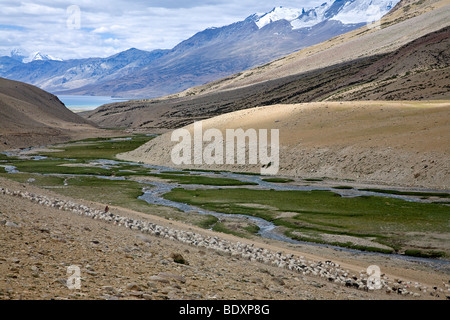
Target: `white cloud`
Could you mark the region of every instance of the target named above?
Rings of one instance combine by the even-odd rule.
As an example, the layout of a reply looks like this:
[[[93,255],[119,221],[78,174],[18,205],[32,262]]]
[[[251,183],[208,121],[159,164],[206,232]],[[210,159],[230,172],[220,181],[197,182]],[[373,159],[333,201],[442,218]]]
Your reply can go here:
[[[0,0],[0,55],[8,55],[12,49],[19,49],[29,53],[38,51],[65,59],[95,57],[105,57],[132,47],[144,50],[169,49],[196,33],[208,27],[218,27],[241,20],[256,12],[266,12],[279,5],[290,7],[314,7],[325,0],[285,1],[229,0],[209,0],[191,1],[169,0],[136,1],[116,0],[109,1],[103,0],[35,0],[31,2],[21,2],[6,0]],[[65,9],[74,4],[80,8],[80,29],[68,29],[67,24],[68,14]]]

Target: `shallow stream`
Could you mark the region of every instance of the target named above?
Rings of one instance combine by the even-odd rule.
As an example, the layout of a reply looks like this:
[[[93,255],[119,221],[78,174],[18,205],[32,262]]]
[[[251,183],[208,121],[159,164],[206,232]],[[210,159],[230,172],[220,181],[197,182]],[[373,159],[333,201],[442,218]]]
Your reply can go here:
[[[258,235],[264,238],[272,239],[287,242],[293,244],[303,244],[324,247],[333,248],[337,250],[358,254],[371,255],[380,255],[388,257],[393,257],[405,260],[427,263],[439,268],[450,266],[450,261],[426,258],[414,257],[396,254],[386,254],[378,252],[372,252],[346,248],[331,245],[295,240],[288,237],[278,232],[274,224],[261,218],[237,214],[227,214],[205,210],[201,208],[186,204],[165,199],[163,195],[169,192],[174,188],[197,189],[207,189],[228,188],[223,186],[196,185],[190,184],[181,184],[173,182],[164,182],[136,180],[141,183],[152,187],[143,187],[143,193],[139,198],[150,204],[166,206],[178,209],[183,212],[195,212],[201,214],[214,216],[221,220],[228,218],[238,219],[242,219],[252,223],[259,227]],[[262,180],[266,177],[227,172],[216,173],[195,171],[185,171],[186,174],[194,174],[202,176],[230,178],[244,182],[256,183],[256,185],[244,185],[245,188],[253,189],[292,190],[304,191],[321,190],[327,190],[339,194],[344,197],[355,197],[365,195],[373,195],[410,201],[423,202],[428,202],[428,200],[415,197],[383,193],[379,193],[354,189],[336,189],[332,187],[287,184],[273,183]],[[90,162],[104,169],[109,169],[113,166],[120,165],[129,165],[142,166],[151,169],[156,173],[171,171],[178,171],[173,168],[149,165],[124,161],[116,161],[112,160],[98,159]],[[125,180],[125,177],[116,177],[96,175],[76,175],[70,174],[69,176],[90,176],[105,179],[110,179]],[[14,165],[4,165],[0,164],[0,167],[4,167],[6,172],[11,173],[20,173]],[[27,157],[36,161],[47,158],[33,155]],[[8,156],[16,156],[21,155],[9,153]],[[61,174],[45,174],[50,175],[61,176]],[[425,190],[429,193],[437,190]]]

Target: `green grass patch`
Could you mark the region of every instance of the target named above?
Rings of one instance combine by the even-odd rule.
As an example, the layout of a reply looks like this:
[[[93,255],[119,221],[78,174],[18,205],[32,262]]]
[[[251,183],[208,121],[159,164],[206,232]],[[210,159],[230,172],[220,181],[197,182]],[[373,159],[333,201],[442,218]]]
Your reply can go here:
[[[143,188],[149,188],[149,184],[142,184],[136,181],[124,180],[112,180],[86,176],[81,176],[77,177],[66,177],[67,186],[60,188],[54,189],[55,192],[75,198],[89,200],[101,203],[125,208],[143,213],[162,216],[168,219],[172,219],[182,221],[187,223],[194,221],[196,217],[174,209],[168,209],[164,207],[147,203],[145,200],[138,199],[143,193]]]
[[[142,190],[143,186],[138,182],[125,180],[115,180],[103,179],[95,177],[71,177],[66,179],[67,187],[60,191],[58,191],[69,196],[70,196],[117,206],[121,206],[132,209],[133,205],[146,206],[150,206],[143,200],[136,199],[143,194]]]
[[[183,171],[197,172],[212,173],[216,174],[227,173],[233,173],[243,175],[257,176],[261,175],[259,173],[249,172],[236,172],[225,170],[221,170],[203,169],[183,169]]]
[[[405,250],[405,255],[417,257],[428,258],[441,258],[445,256],[445,252],[439,251],[427,251],[425,252],[420,250],[414,249],[407,249],[409,250]]]
[[[141,175],[147,175],[152,172],[152,169],[137,165],[133,165],[121,164],[110,169],[112,175],[117,176],[121,176],[126,177],[124,176]]]
[[[188,174],[188,172],[184,171],[161,171],[160,174],[178,174],[176,175],[184,174]]]
[[[232,173],[243,175],[254,176],[258,176],[262,175],[260,173],[248,172],[231,172]],[[226,172],[230,172],[230,171],[224,171]]]
[[[375,241],[399,250],[404,246],[408,232],[435,233],[448,233],[450,229],[448,222],[450,207],[441,204],[409,202],[399,199],[372,196],[352,197],[342,197],[331,191],[286,191],[239,189],[234,188],[214,190],[188,190],[177,188],[163,196],[168,199],[190,204],[208,210],[231,214],[240,214],[258,217],[270,221],[291,231],[301,231],[316,232],[359,237],[371,237]],[[295,212],[299,214],[289,217],[280,217],[280,212]],[[382,251],[386,249],[372,248],[365,248],[365,250]],[[358,248],[353,243],[351,248]]]
[[[110,138],[102,138],[88,139],[70,143],[61,148],[59,146],[55,149],[64,149],[64,151],[56,152],[41,153],[43,156],[86,160],[101,159],[116,160],[116,154],[127,152],[135,149],[154,138],[144,135],[134,135],[131,140],[119,140],[115,141]]]
[[[262,179],[262,181],[276,183],[285,183],[292,182],[295,180],[284,178],[266,178]]]
[[[446,198],[450,198],[450,193],[427,192],[404,191],[391,190],[381,189],[374,189],[368,188],[366,189],[359,189],[362,191],[366,191],[380,193],[386,194],[401,195],[411,196],[428,197],[434,196],[435,197]]]
[[[200,172],[209,173],[220,174],[225,171],[214,170],[200,169],[184,169],[181,171],[186,172]]]
[[[216,217],[212,215],[206,215],[205,218],[195,224],[198,226],[205,229],[209,229],[217,223],[219,219]]]
[[[251,185],[257,185],[256,183],[248,182],[243,182],[235,179],[225,178],[216,178],[208,177],[193,175],[185,175],[163,174],[149,174],[149,176],[157,177],[163,179],[169,180],[172,182],[183,184],[197,184],[201,185],[224,186],[230,186]]]
[[[61,177],[52,176],[44,175],[39,175],[27,173],[4,173],[0,175],[0,176],[8,179],[22,183],[27,183],[38,186],[43,187],[63,187],[65,178]]]
[[[13,163],[20,172],[34,173],[47,174],[57,174],[90,175],[111,175],[111,170],[95,167],[81,166],[85,162],[77,162],[62,160],[45,159],[43,160],[18,160]],[[76,166],[78,163],[80,166]],[[71,166],[64,166],[69,165]]]
[[[118,176],[145,175],[151,172],[152,170],[141,166],[124,164],[122,165],[112,166],[109,168],[102,168],[100,164],[91,164],[89,160],[78,159],[78,161],[74,161],[58,159],[44,159],[42,160],[19,160],[11,162],[20,172],[46,174],[84,175]]]
[[[243,228],[243,229],[252,234],[256,234],[260,231],[260,227],[254,224],[250,224],[250,225]]]
[[[14,157],[9,157],[6,155],[2,153],[0,153],[0,160],[5,160],[9,161],[11,160],[15,160],[18,158]]]
[[[347,189],[349,190],[354,188],[350,186],[334,186],[333,189],[341,189],[345,190]]]

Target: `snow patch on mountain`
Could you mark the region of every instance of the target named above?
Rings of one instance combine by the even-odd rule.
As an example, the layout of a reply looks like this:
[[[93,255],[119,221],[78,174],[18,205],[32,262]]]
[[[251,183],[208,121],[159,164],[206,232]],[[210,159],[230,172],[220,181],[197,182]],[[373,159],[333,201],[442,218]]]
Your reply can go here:
[[[276,7],[269,12],[259,17],[256,22],[255,22],[258,27],[261,28],[271,23],[280,20],[284,20],[282,19],[289,21],[289,22],[299,17],[301,14],[303,10],[301,9],[295,9],[287,8],[280,6],[281,7]]]
[[[291,22],[293,29],[297,29],[311,27],[326,20],[325,15],[327,11],[332,5],[334,1],[331,0],[322,4],[322,5],[313,9],[310,9],[306,11],[304,9],[301,15]]]
[[[269,12],[261,15],[254,15],[256,25],[260,28],[279,20],[287,20],[291,25],[293,29],[309,28],[328,20],[332,20],[339,21],[344,24],[371,23],[378,20],[392,9],[400,0],[328,0],[319,6],[309,9],[302,8],[300,9],[296,8],[276,7]]]
[[[15,60],[21,62],[26,58],[26,54],[20,49],[12,49],[10,53],[10,57]]]
[[[23,59],[23,62],[26,63],[34,61],[63,61],[62,59],[54,57],[50,55],[46,54],[44,54],[38,51],[33,53],[27,58]]]
[[[369,0],[364,1],[357,1],[347,2],[339,13],[331,19],[340,21],[345,24],[366,22],[370,23],[378,20],[390,11],[399,1],[397,0],[388,0],[390,1],[382,0]]]

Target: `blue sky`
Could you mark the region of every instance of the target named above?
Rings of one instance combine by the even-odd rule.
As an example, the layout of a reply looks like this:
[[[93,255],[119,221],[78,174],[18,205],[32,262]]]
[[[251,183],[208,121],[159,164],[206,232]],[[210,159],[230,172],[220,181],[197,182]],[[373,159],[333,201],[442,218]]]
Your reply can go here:
[[[144,50],[169,49],[198,32],[209,27],[218,27],[242,20],[254,13],[264,13],[276,6],[299,8],[310,8],[321,4],[326,0],[274,0],[270,1],[246,0],[202,0],[198,1],[158,0],[147,1],[105,0],[36,0],[32,1],[0,0],[0,55],[9,55],[11,50],[18,49],[27,54],[39,51],[63,59],[109,56],[132,47]]]

